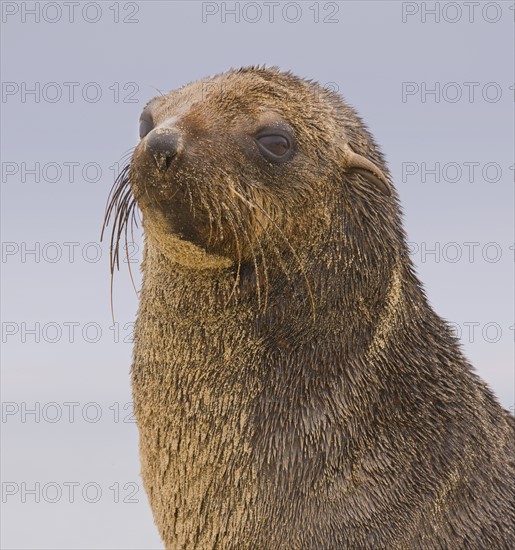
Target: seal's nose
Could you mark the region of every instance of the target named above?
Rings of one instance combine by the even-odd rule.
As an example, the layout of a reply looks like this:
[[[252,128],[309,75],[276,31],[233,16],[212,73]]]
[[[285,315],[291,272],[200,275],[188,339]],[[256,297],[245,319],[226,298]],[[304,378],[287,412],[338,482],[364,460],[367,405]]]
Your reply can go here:
[[[180,146],[180,135],[177,130],[168,128],[156,128],[149,133],[146,137],[146,147],[148,151],[153,157],[159,170],[163,172],[166,171],[173,159],[178,153]]]

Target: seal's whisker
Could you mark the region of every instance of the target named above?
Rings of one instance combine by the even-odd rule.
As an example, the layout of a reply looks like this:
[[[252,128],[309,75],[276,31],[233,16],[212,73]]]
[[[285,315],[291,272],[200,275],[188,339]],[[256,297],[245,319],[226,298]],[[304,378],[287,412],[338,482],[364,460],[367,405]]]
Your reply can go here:
[[[227,197],[237,212],[236,221],[243,231],[250,248],[250,250],[253,255],[253,261],[256,272],[256,281],[258,296],[258,306],[260,306],[260,299],[261,295],[260,286],[260,271],[257,263],[257,259],[254,252],[254,246],[243,224],[247,219],[243,214],[239,207],[230,195],[226,192]],[[270,287],[269,283],[268,264],[267,264],[265,252],[258,239],[254,239],[260,251],[261,262],[263,267],[263,271],[265,287],[264,306],[263,312],[265,311],[268,303],[269,291]],[[265,233],[269,235],[266,227],[262,224],[260,220],[256,218],[256,220]],[[225,172],[221,172],[228,178],[231,176]],[[250,230],[252,229],[250,226],[250,221],[247,221]],[[232,192],[236,190],[231,187]]]
[[[231,210],[225,205],[224,205],[227,212],[229,216],[228,221],[229,225],[234,237],[237,251],[238,260],[236,276],[229,296],[226,301],[225,306],[227,306],[230,301],[232,297],[235,293],[240,280],[241,264],[242,257],[241,252],[241,246],[236,228],[234,224],[234,216]]]
[[[110,216],[116,212],[117,205],[121,195],[125,192],[128,185],[128,177],[129,165],[127,165],[120,173],[115,182],[110,192],[107,203],[106,207],[104,223],[104,228],[106,227],[110,219]]]
[[[242,254],[241,253],[241,245],[234,221],[241,227],[234,213],[221,201],[213,202],[213,204],[207,200],[203,193],[202,194],[198,188],[199,193],[198,194],[201,204],[205,209],[209,218],[209,234],[208,243],[212,243],[213,233],[213,222],[215,221],[213,215],[213,208],[216,212],[217,218],[216,222],[221,225],[223,215],[222,210],[225,211],[228,216],[227,220],[234,238],[238,257],[238,264],[236,276],[233,287],[225,305],[227,305],[235,292],[240,279]],[[220,189],[226,199],[231,200],[229,195],[224,189]]]
[[[136,218],[136,213],[138,210],[138,205],[136,200],[134,198],[134,207],[132,210],[130,225],[131,225],[131,234],[132,242],[134,242],[134,225],[138,228],[140,227]]]
[[[234,191],[240,198],[252,207],[260,211],[273,225],[289,248],[298,264],[304,279],[307,291],[309,295],[312,308],[313,317],[316,318],[316,311],[313,293],[303,263],[292,245],[282,230],[265,209],[264,209],[256,203],[245,197],[236,191]]]
[[[137,296],[138,295],[138,291],[135,284],[132,272],[128,249],[128,230],[130,224],[130,228],[132,237],[132,244],[134,248],[134,243],[133,230],[132,225],[133,213],[136,206],[136,202],[133,197],[127,209],[127,222],[125,224],[125,241],[126,257],[130,279],[134,290]],[[128,221],[129,219],[132,221]]]
[[[200,187],[196,186],[197,195],[200,200],[201,205],[204,207],[209,219],[209,229],[208,244],[212,243],[213,235],[213,225],[214,221],[212,205],[206,199],[205,194],[201,192]],[[215,207],[216,209],[216,204]]]
[[[117,201],[120,194],[124,191],[125,187],[129,184],[128,178],[129,164],[127,164],[120,172],[117,177],[111,189],[107,200],[103,226],[101,235],[101,239],[106,228],[109,222],[111,214],[116,210]]]
[[[258,300],[258,306],[260,302],[260,281],[255,254],[252,248],[252,244],[248,233],[241,220],[243,218],[239,209],[226,190],[222,189],[224,195],[238,212],[238,215],[225,205],[227,211],[230,216],[230,220],[229,221],[236,241],[238,257],[238,263],[237,272],[233,288],[227,302],[228,303],[235,291],[240,280],[241,266],[241,262],[242,258],[241,253],[241,248],[236,230],[234,224],[234,220],[242,232],[249,245],[256,271],[256,281]]]
[[[206,206],[206,211],[208,216],[209,222],[209,230],[208,243],[211,243],[213,238],[213,222],[214,220],[211,207],[207,201],[202,200],[202,204]]]
[[[264,292],[263,312],[267,310],[269,295],[270,287],[268,269],[268,264],[266,258],[265,252],[258,238],[256,242],[260,252],[261,263],[263,267],[264,285]],[[261,270],[259,270],[259,266],[257,265],[257,261],[255,261],[256,277],[256,281],[260,281],[260,276]],[[253,250],[252,244],[249,238],[249,244],[251,247],[251,251],[255,259],[257,259]],[[250,221],[246,220],[248,224],[250,230]],[[258,219],[258,223],[263,227],[260,221]],[[245,232],[246,236],[247,234],[246,230]]]
[[[109,249],[110,271],[111,276],[110,283],[110,299],[112,316],[114,321],[114,305],[113,300],[114,278],[114,272],[119,269],[120,247],[120,243],[123,234],[125,243],[125,250],[131,282],[136,294],[138,294],[132,273],[129,256],[128,245],[129,241],[128,236],[129,224],[131,229],[132,242],[134,242],[134,235],[133,226],[134,222],[138,226],[135,216],[135,212],[137,205],[130,184],[130,172],[131,168],[130,159],[133,149],[131,149],[122,156],[122,160],[127,159],[125,164],[117,176],[109,194],[106,206],[100,239],[102,241],[110,223],[112,223],[112,229],[110,233],[110,245]]]
[[[111,266],[111,270],[114,271],[115,267],[119,270],[119,250],[120,240],[124,231],[126,230],[130,213],[129,209],[129,205],[132,199],[132,194],[130,189],[128,189],[119,201],[117,208],[116,219],[115,217],[116,222],[113,227],[113,233],[116,227],[116,244],[114,251],[113,261]]]
[[[189,197],[190,205],[190,210],[192,213],[193,219],[195,219],[195,215],[196,216],[194,203],[191,191],[190,185],[187,182],[186,189]]]
[[[110,255],[111,275],[113,272],[115,263],[114,262],[117,255],[119,245],[120,225],[122,226],[126,223],[123,214],[124,203],[131,194],[128,177],[129,169],[128,164],[120,173],[114,184],[108,199],[100,240],[103,240],[104,234],[113,216],[113,227],[111,232],[110,247]]]
[[[228,192],[224,189],[224,197],[225,195],[239,214],[231,213],[235,218],[238,225],[242,230],[245,238],[248,242],[256,274],[256,286],[258,303],[258,307],[261,308],[261,284],[260,271],[257,262],[257,260],[252,241],[249,236],[249,234],[243,223],[245,219],[240,209]],[[264,265],[265,285],[264,309],[265,311],[268,300],[268,273],[266,267],[266,262],[264,258],[264,252],[258,240],[257,244],[260,249]]]
[[[119,160],[118,164],[124,165],[129,162],[132,157],[133,153],[134,153],[135,147],[131,147],[122,154]]]
[[[268,228],[261,219],[255,218],[254,220],[262,230],[265,235],[267,235],[268,239],[267,243],[270,248],[272,253],[274,253],[281,268],[288,278],[291,276],[291,268],[284,264],[280,248],[276,243]],[[255,242],[260,249],[266,286],[265,287],[265,302],[267,302],[269,293],[269,269],[265,252],[258,238]],[[250,202],[254,202],[253,198],[249,196],[248,199]]]

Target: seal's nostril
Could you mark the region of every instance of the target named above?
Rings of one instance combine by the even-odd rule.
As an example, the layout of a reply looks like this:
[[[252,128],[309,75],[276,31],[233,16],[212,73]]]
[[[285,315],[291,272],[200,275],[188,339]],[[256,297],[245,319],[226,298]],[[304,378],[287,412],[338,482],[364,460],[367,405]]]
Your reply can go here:
[[[154,129],[146,136],[146,147],[148,151],[153,157],[159,170],[164,172],[168,168],[171,162],[178,152],[180,143],[180,135],[176,130],[166,129]]]

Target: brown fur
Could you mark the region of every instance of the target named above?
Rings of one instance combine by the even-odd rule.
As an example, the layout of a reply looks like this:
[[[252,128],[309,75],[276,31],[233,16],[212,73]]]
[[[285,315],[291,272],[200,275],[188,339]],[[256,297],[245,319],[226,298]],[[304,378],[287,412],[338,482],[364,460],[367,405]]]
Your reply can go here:
[[[345,145],[372,162],[389,178],[382,155],[357,114],[336,95],[311,82],[274,69],[254,67],[226,73],[156,98],[149,106],[155,126],[172,124],[182,133],[182,149],[168,171],[161,173],[141,140],[118,190],[120,230],[134,206],[128,190],[121,209],[121,189],[129,183],[143,215],[145,246],[141,298],[137,321],[132,375],[135,411],[139,429],[143,479],[159,531],[168,549],[333,549],[480,550],[513,548],[513,421],[464,358],[447,324],[429,306],[410,262],[394,190],[390,197],[345,161]],[[291,161],[279,167],[262,161],[249,136],[265,123],[279,118],[292,126],[298,149]]]

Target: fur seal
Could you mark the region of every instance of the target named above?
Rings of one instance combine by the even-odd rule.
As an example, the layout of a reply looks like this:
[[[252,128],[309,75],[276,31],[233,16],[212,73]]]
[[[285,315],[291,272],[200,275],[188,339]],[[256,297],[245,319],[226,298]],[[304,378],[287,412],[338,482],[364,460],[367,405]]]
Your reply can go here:
[[[140,140],[112,192],[106,218],[113,215],[113,268],[120,240],[136,207],[141,210],[145,240],[142,287],[135,331],[132,382],[144,484],[161,537],[168,549],[355,550],[509,549],[515,547],[513,526],[514,420],[471,369],[448,325],[430,307],[410,261],[396,192],[381,152],[356,112],[338,96],[315,83],[274,68],[247,67],[193,83],[148,102],[141,117]]]

